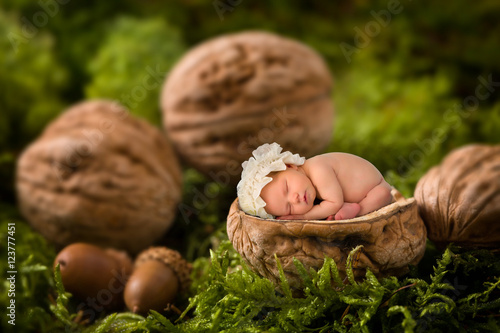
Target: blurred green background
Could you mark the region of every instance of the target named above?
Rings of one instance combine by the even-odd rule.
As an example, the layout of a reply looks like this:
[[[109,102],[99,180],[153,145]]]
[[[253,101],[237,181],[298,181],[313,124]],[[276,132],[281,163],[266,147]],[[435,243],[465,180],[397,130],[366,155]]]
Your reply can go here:
[[[329,150],[346,151],[362,156],[373,162],[397,187],[410,196],[415,182],[424,170],[436,163],[452,148],[471,142],[499,142],[498,130],[500,123],[499,85],[500,77],[500,43],[499,3],[493,0],[467,1],[461,0],[441,5],[429,0],[415,1],[272,1],[260,2],[239,0],[213,1],[123,1],[119,2],[43,0],[39,2],[20,0],[4,2],[0,11],[0,29],[2,36],[0,87],[2,91],[0,129],[1,200],[12,202],[12,166],[19,151],[37,136],[46,124],[68,105],[86,98],[103,97],[117,99],[137,114],[159,126],[158,87],[132,99],[134,89],[149,72],[155,71],[164,76],[189,47],[220,34],[251,29],[269,30],[298,40],[311,46],[324,56],[335,79],[332,97],[336,109],[335,130]]]
[[[160,127],[160,114],[158,103],[160,85],[137,100],[129,99],[133,90],[152,69],[164,76],[189,47],[221,34],[252,29],[267,30],[302,41],[318,51],[326,60],[334,79],[332,98],[335,108],[335,126],[329,150],[350,152],[368,159],[382,171],[388,180],[407,196],[411,196],[418,179],[452,149],[471,142],[499,143],[500,133],[500,2],[493,0],[435,2],[430,0],[408,1],[359,0],[351,1],[250,1],[246,0],[190,1],[128,0],[123,1],[11,0],[0,4],[0,93],[0,200],[3,216],[16,216],[13,178],[15,160],[24,147],[37,137],[47,123],[68,106],[83,99],[98,97],[117,99],[137,115]],[[171,243],[191,260],[207,254],[208,248],[224,230],[225,216],[236,189],[224,188],[219,196],[188,225],[180,222],[171,232]],[[185,167],[184,200],[189,203],[197,189],[212,181]],[[48,246],[34,261],[50,266],[53,254]],[[29,259],[29,252],[36,252],[37,242],[31,242],[24,259]]]

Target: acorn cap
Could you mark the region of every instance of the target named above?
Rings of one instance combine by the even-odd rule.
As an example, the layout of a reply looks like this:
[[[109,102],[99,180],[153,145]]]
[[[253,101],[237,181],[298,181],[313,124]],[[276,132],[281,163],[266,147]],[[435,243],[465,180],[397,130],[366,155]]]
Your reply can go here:
[[[157,260],[163,263],[172,269],[177,277],[179,281],[180,287],[180,292],[187,292],[192,282],[190,276],[192,269],[192,265],[182,258],[181,254],[177,251],[163,247],[152,247],[146,250],[145,250],[138,255],[135,261],[135,270],[145,262],[151,260]]]

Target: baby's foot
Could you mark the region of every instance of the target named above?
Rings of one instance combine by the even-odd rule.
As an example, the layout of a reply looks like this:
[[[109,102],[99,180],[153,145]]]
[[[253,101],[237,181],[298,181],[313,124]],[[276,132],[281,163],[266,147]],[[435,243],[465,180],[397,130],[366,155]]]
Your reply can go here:
[[[340,210],[335,214],[335,220],[341,220],[354,218],[358,214],[361,209],[360,205],[357,203],[344,203]]]

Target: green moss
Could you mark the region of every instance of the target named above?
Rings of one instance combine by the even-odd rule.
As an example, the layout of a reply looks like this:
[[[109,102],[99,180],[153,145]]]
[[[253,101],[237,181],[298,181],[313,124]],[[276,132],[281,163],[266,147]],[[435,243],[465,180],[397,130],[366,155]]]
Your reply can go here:
[[[133,114],[140,116],[155,124],[160,124],[161,115],[159,107],[159,96],[164,79],[173,64],[185,50],[184,44],[177,29],[160,18],[137,19],[130,17],[120,17],[108,27],[106,36],[95,56],[89,64],[88,69],[91,79],[90,83],[85,87],[86,97],[91,98],[103,98],[116,99],[129,108]]]
[[[453,149],[472,142],[498,143],[498,137],[494,129],[500,127],[499,104],[492,104],[490,100],[481,100],[475,96],[475,88],[467,98],[460,99],[452,94],[453,82],[456,77],[448,72],[444,71],[407,78],[404,64],[397,61],[392,61],[384,64],[374,59],[364,58],[353,62],[354,68],[339,78],[337,83],[342,89],[336,89],[333,98],[336,110],[335,130],[332,142],[328,150],[349,152],[363,157],[375,164],[386,176],[388,181],[395,186],[406,196],[412,196],[414,188],[419,178],[431,167],[439,163],[443,157]],[[478,103],[472,106],[467,105],[468,97],[476,98]],[[481,85],[479,78],[475,84]],[[384,67],[383,71],[377,69]]]
[[[5,37],[0,40],[0,65],[0,90],[2,94],[0,101],[0,174],[0,200],[13,202],[13,195],[14,161],[21,149],[41,132],[46,124],[64,108],[64,102],[60,95],[67,80],[68,73],[60,63],[56,55],[53,36],[49,33],[40,31],[35,27],[31,28],[22,23],[20,16],[13,13],[6,13],[0,7],[0,34]]]
[[[455,147],[474,142],[499,144],[500,98],[497,86],[469,112],[463,108],[466,98],[475,95],[481,77],[499,81],[498,45],[500,4],[496,0],[461,1],[436,3],[429,0],[401,2],[403,9],[363,47],[354,44],[356,31],[377,20],[373,15],[387,9],[388,0],[284,3],[280,0],[237,3],[220,16],[212,3],[197,0],[188,2],[124,1],[119,5],[100,1],[68,2],[28,39],[23,33],[23,16],[30,20],[51,1],[33,2],[22,0],[2,4],[10,13],[0,10],[0,30],[3,34],[0,75],[0,180],[0,202],[14,202],[13,186],[15,161],[18,154],[66,105],[87,96],[118,99],[136,114],[158,125],[161,121],[158,103],[161,79],[185,50],[184,41],[190,46],[222,33],[251,29],[274,31],[307,43],[324,56],[334,76],[335,131],[329,150],[350,152],[368,159],[382,171],[389,182],[409,198],[420,177]],[[258,332],[305,331],[332,332],[381,331],[412,332],[435,331],[499,331],[499,256],[490,252],[450,248],[443,254],[429,243],[424,259],[405,277],[376,280],[370,272],[362,282],[349,280],[341,287],[330,289],[329,279],[337,279],[334,261],[326,260],[320,272],[309,272],[295,262],[306,286],[303,298],[293,297],[283,277],[279,292],[267,281],[249,270],[227,242],[225,220],[230,204],[236,195],[234,186],[225,186],[186,168],[184,174],[184,196],[174,226],[159,243],[180,250],[194,265],[192,291],[175,302],[183,316],[171,311],[142,317],[125,312],[104,314],[93,323],[81,323],[75,309],[75,300],[64,292],[57,276],[52,274],[53,249],[19,217],[16,206],[0,204],[0,247],[6,252],[6,228],[11,220],[16,222],[17,291],[18,331],[58,332],[69,331],[173,332],[214,331]],[[348,60],[340,45],[344,42],[358,48]],[[5,281],[0,296],[0,305],[6,307],[8,300]],[[2,332],[13,328],[2,320]],[[2,261],[0,267],[5,275],[7,262]]]
[[[0,102],[0,109],[2,113],[0,120],[0,149],[13,151],[20,148],[40,133],[49,120],[59,113],[63,106],[62,100],[59,94],[67,79],[67,72],[59,63],[54,51],[55,46],[53,36],[45,32],[30,29],[20,23],[21,19],[18,15],[5,13],[0,9],[0,35],[7,37],[1,39],[0,68],[0,88],[2,95]]]
[[[174,303],[183,313],[172,311],[161,313],[151,312],[145,318],[128,312],[104,313],[91,324],[80,321],[72,296],[64,291],[58,271],[52,272],[53,250],[46,242],[17,216],[16,207],[2,206],[2,239],[6,239],[7,222],[16,221],[16,256],[20,269],[16,294],[17,312],[20,327],[27,331],[52,332],[293,332],[301,331],[322,332],[348,332],[398,331],[413,332],[429,331],[454,332],[466,327],[473,331],[496,331],[500,325],[496,316],[500,310],[500,257],[493,252],[485,250],[467,250],[451,247],[442,252],[436,250],[430,242],[423,259],[407,276],[378,279],[368,270],[363,281],[355,281],[349,267],[353,261],[348,259],[348,279],[341,280],[334,261],[327,258],[319,272],[306,270],[298,260],[293,261],[305,285],[302,297],[293,296],[282,272],[279,290],[268,280],[253,273],[235,251],[224,232],[202,233],[190,240],[194,244],[200,244],[199,239],[208,239],[207,247],[212,247],[209,256],[195,252],[192,290]],[[203,226],[211,225],[213,216],[223,215],[215,197],[207,209],[212,211],[210,220],[193,215],[191,222]],[[187,198],[192,199],[195,189],[207,180],[194,171],[189,177]],[[8,304],[7,292],[2,292],[0,301],[3,306]],[[3,332],[13,328],[3,321]],[[350,257],[361,249],[355,248]],[[193,229],[193,224],[186,227]]]
[[[351,279],[342,282],[334,260],[326,258],[323,267],[318,271],[307,271],[298,260],[294,262],[305,284],[302,297],[293,297],[283,273],[278,291],[270,281],[251,272],[234,251],[228,241],[221,243],[217,250],[211,252],[211,260],[201,258],[195,262],[195,277],[204,265],[202,282],[193,286],[195,296],[190,299],[190,303],[181,316],[175,319],[169,319],[153,311],[145,318],[128,313],[112,314],[89,327],[85,331],[180,332],[354,332],[396,331],[415,332],[428,331],[451,332],[464,331],[463,326],[470,331],[493,332],[500,327],[496,315],[500,309],[499,295],[500,291],[500,258],[488,251],[466,251],[449,246],[439,257],[428,258],[434,260],[434,268],[429,271],[414,272],[399,279],[393,277],[378,279],[368,270],[362,282]],[[348,259],[347,272],[353,268]],[[360,249],[353,249],[352,254]],[[478,274],[485,278],[478,279]]]
[[[48,245],[44,238],[33,230],[19,217],[15,207],[0,204],[0,250],[4,257],[0,262],[0,270],[2,274],[2,287],[0,291],[0,305],[4,310],[10,305],[11,299],[15,299],[15,327],[6,322],[12,318],[2,315],[2,332],[27,332],[41,329],[46,332],[57,325],[49,310],[51,295],[51,290],[53,286],[52,265],[55,255],[54,249]],[[11,287],[6,279],[13,275],[15,279],[15,288],[14,295],[9,296]],[[11,256],[11,252],[15,252],[15,260],[6,260]],[[13,261],[13,266],[10,266],[10,261]],[[12,271],[16,273],[8,273]]]

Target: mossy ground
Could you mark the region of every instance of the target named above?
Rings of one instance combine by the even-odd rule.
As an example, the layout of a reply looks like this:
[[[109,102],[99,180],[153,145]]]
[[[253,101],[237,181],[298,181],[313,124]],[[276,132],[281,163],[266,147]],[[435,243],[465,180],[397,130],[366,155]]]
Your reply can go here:
[[[65,293],[58,274],[51,269],[55,251],[40,235],[35,232],[18,216],[14,208],[3,207],[3,221],[0,225],[2,240],[7,238],[7,224],[14,222],[16,227],[16,259],[18,272],[16,282],[16,331],[61,332],[277,332],[430,332],[497,332],[500,328],[500,255],[496,251],[461,249],[451,245],[445,249],[437,249],[428,241],[425,257],[417,266],[412,266],[409,274],[400,278],[392,277],[377,280],[369,270],[363,281],[355,281],[350,274],[346,280],[341,281],[334,260],[326,258],[322,269],[317,272],[306,270],[297,260],[295,263],[305,283],[302,297],[294,297],[283,274],[278,289],[268,280],[253,273],[233,249],[222,226],[207,217],[200,219],[197,231],[186,236],[190,225],[180,225],[173,230],[179,234],[186,233],[184,247],[172,241],[172,246],[182,250],[194,262],[193,283],[189,294],[179,296],[171,308],[162,313],[151,312],[146,318],[129,312],[109,313],[98,311]],[[8,306],[7,292],[2,291],[0,300],[3,306]],[[3,331],[13,331],[11,327],[3,317]],[[218,203],[212,203],[213,212],[208,216],[217,216]],[[9,270],[4,260],[0,265],[3,272]],[[7,253],[6,245],[2,241],[2,253]],[[161,242],[168,244],[168,237]],[[201,185],[203,177],[198,175]]]
[[[81,303],[65,294],[51,269],[56,250],[29,227],[18,212],[13,188],[15,160],[22,149],[39,134],[43,126],[67,106],[87,97],[121,98],[133,89],[133,81],[147,75],[144,69],[161,67],[165,75],[184,49],[221,33],[252,29],[270,30],[305,42],[324,56],[334,77],[335,130],[328,151],[349,151],[373,162],[405,196],[410,197],[419,178],[454,148],[473,142],[498,144],[500,123],[500,47],[498,43],[500,4],[496,0],[460,1],[438,3],[428,0],[402,2],[387,16],[390,1],[300,1],[291,3],[275,0],[260,3],[243,1],[142,2],[127,0],[118,4],[99,1],[72,1],[45,8],[39,2],[19,0],[0,5],[0,29],[8,38],[4,42],[0,58],[0,87],[5,96],[0,99],[0,235],[2,284],[0,305],[4,310],[9,304],[7,274],[8,223],[16,223],[16,327],[9,325],[7,316],[2,316],[2,331],[31,332],[125,332],[134,331],[209,332],[229,331],[242,332],[282,331],[349,332],[417,332],[500,332],[500,261],[498,252],[454,248],[437,249],[429,242],[424,259],[407,276],[377,280],[368,272],[364,282],[348,281],[339,288],[330,288],[327,280],[337,278],[334,261],[326,260],[321,272],[307,272],[298,265],[306,285],[303,298],[291,297],[284,279],[279,292],[266,280],[254,274],[246,267],[227,241],[225,219],[236,188],[219,184],[185,166],[183,203],[191,210],[178,216],[174,226],[159,243],[179,250],[195,266],[193,286],[189,295],[181,295],[169,311],[142,317],[125,312],[113,313],[95,312],[92,324],[75,311]],[[158,88],[150,91],[133,113],[159,125]],[[41,16],[44,12],[49,20],[32,31],[22,25]],[[136,42],[140,44],[141,57],[130,57],[133,51],[119,52]],[[169,28],[169,42],[156,47]]]

